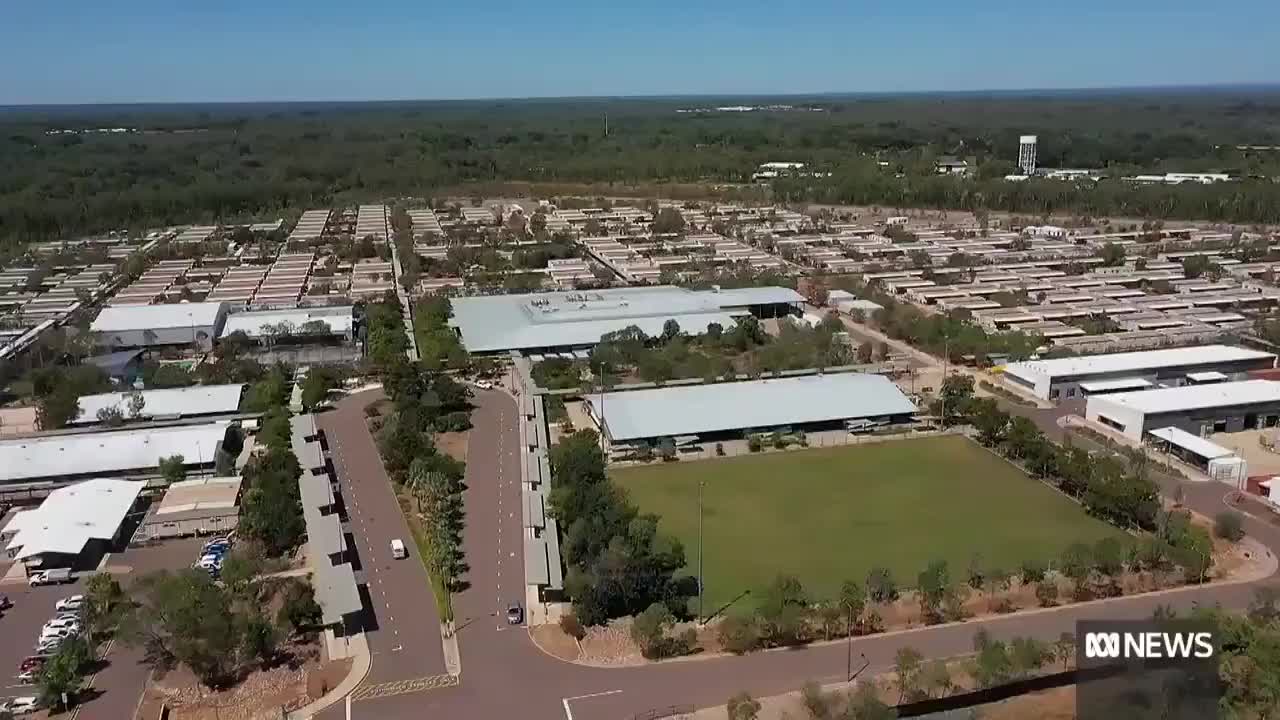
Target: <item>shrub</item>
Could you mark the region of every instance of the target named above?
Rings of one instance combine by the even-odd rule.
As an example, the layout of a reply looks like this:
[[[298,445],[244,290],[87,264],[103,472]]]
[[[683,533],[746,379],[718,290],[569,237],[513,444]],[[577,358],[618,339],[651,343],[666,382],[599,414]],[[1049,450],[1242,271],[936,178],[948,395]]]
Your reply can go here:
[[[779,432],[774,432],[771,436],[771,442],[774,448],[779,450],[786,449],[789,443],[788,438]]]
[[[1058,589],[1055,583],[1051,580],[1046,579],[1037,583],[1035,593],[1037,600],[1042,607],[1051,607],[1056,604],[1058,596]]]
[[[734,654],[740,655],[751,651],[759,647],[760,637],[760,632],[753,618],[731,615],[722,621],[718,630],[718,639],[723,649]]]
[[[573,612],[567,612],[560,617],[559,624],[562,630],[568,635],[579,641],[586,637],[586,629]]]
[[[1237,511],[1224,511],[1217,514],[1214,521],[1214,534],[1218,537],[1233,542],[1237,542],[1244,537],[1243,518]]]
[[[376,405],[371,404],[365,407],[363,411],[366,418],[371,418],[378,417],[380,413]]]
[[[725,451],[722,443],[717,442],[715,445],[715,454],[718,456],[725,456]]]
[[[763,443],[758,436],[753,436],[748,439],[748,448],[750,452],[760,452],[763,448]]]

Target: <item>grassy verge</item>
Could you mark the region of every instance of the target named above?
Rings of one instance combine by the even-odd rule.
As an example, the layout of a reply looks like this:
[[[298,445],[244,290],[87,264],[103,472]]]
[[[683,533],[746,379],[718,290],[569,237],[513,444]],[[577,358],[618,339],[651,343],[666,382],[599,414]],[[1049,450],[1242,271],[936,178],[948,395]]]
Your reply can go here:
[[[409,526],[417,552],[417,558],[422,564],[428,575],[440,618],[442,622],[452,622],[454,618],[451,594],[439,572],[433,572],[426,562],[426,558],[433,556],[434,552],[418,518],[412,510],[411,500],[398,490],[397,495],[401,509]]]

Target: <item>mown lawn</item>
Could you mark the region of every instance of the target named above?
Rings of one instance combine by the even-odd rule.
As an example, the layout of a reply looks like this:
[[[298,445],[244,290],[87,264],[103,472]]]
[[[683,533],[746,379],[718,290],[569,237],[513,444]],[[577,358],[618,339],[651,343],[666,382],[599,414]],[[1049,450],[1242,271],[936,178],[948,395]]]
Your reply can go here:
[[[698,572],[698,485],[704,482],[704,509],[706,608],[708,613],[747,591],[757,592],[781,572],[797,576],[813,598],[834,598],[843,579],[864,580],[871,567],[888,566],[901,588],[914,585],[918,573],[936,558],[948,560],[954,580],[962,583],[974,554],[980,554],[986,567],[1016,570],[1025,559],[1054,560],[1071,542],[1091,542],[1120,532],[1084,513],[1077,505],[962,437],[940,437],[689,462],[661,463],[612,471],[613,478],[626,488],[640,509],[661,516],[660,528],[684,541],[689,574]]]

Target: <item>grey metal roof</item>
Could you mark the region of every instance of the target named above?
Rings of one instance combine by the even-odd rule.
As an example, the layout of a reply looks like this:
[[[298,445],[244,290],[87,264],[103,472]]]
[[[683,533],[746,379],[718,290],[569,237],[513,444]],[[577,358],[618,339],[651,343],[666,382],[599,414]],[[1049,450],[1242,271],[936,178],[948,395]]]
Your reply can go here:
[[[1236,455],[1233,451],[1218,445],[1210,441],[1187,432],[1174,426],[1149,430],[1149,434],[1193,453],[1207,460]]]
[[[237,412],[245,384],[225,384],[221,385],[201,385],[179,388],[170,388],[140,391],[145,403],[140,417],[174,417]],[[117,392],[82,396],[79,400],[80,414],[72,424],[97,422],[97,412],[107,408],[116,408],[126,418],[132,418],[129,407],[130,393]]]
[[[117,332],[121,331],[212,326],[216,325],[219,313],[223,310],[224,304],[217,302],[146,305],[111,306],[104,308],[90,326],[92,332]]]
[[[525,575],[527,584],[534,585],[547,585],[550,580],[549,566],[547,558],[547,544],[545,538],[536,538],[526,534],[524,542]]]
[[[725,291],[694,291],[672,286],[649,287],[458,298],[454,300],[451,325],[459,330],[463,344],[469,352],[480,352],[594,345],[604,334],[635,325],[649,335],[660,335],[667,320],[675,319],[685,332],[702,333],[710,323],[717,323],[726,328],[734,324],[732,308],[777,302],[799,302],[803,298],[788,288],[753,288]]]
[[[311,578],[317,601],[322,610],[322,619],[325,624],[334,624],[342,622],[345,616],[358,612],[362,609],[362,605],[352,566],[348,563],[335,566],[329,565],[327,561],[317,561]]]
[[[291,434],[291,447],[301,466],[305,470],[311,470],[325,466],[321,447],[318,442],[308,442],[305,438],[314,436],[317,432],[313,415],[295,415],[290,418]]]
[[[694,434],[914,413],[917,409],[891,381],[881,376],[855,373],[834,374],[672,387],[609,393],[585,397],[597,419],[602,408],[609,437],[615,441]]]
[[[227,421],[203,424],[66,434],[13,439],[0,441],[0,482],[6,482],[94,473],[105,474],[148,471],[155,468],[161,458],[182,455],[187,464],[211,463],[226,433]]]
[[[1274,359],[1274,354],[1249,349],[1223,345],[1200,346],[1160,349],[1156,350],[1019,362],[1006,365],[1005,372],[1033,380],[1042,377],[1082,377],[1097,374],[1121,372],[1137,372],[1232,361]]]
[[[327,557],[322,561],[319,556],[329,556],[344,552],[345,546],[340,520],[337,514],[324,515],[317,506],[303,505],[303,511],[309,546],[312,550],[317,563],[327,562]]]
[[[96,478],[51,491],[38,508],[17,513],[4,528],[4,534],[16,533],[8,545],[18,560],[47,553],[79,554],[91,539],[107,540],[114,537],[139,494],[145,486],[145,482]]]

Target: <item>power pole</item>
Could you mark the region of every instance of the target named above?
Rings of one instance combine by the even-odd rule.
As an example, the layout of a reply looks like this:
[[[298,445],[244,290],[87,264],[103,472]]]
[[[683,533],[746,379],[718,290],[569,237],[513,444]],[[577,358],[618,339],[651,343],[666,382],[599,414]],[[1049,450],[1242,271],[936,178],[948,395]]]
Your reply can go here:
[[[698,503],[699,531],[699,552],[698,569],[699,617],[700,621],[705,618],[704,609],[704,553],[703,492],[705,485],[705,481],[699,481]]]

